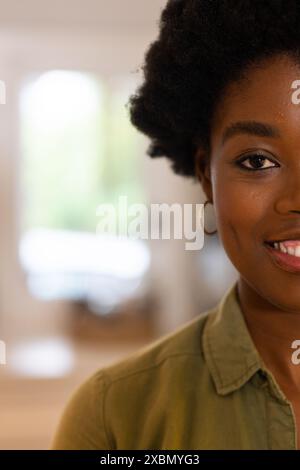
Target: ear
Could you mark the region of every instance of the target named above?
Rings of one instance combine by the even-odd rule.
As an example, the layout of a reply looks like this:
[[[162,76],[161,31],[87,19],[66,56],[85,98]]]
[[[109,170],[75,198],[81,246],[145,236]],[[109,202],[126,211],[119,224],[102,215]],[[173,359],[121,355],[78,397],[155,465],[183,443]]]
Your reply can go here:
[[[212,194],[213,196],[211,179],[210,166],[208,156],[204,149],[201,147],[196,150],[195,156],[195,172],[199,180],[207,199],[212,202]]]

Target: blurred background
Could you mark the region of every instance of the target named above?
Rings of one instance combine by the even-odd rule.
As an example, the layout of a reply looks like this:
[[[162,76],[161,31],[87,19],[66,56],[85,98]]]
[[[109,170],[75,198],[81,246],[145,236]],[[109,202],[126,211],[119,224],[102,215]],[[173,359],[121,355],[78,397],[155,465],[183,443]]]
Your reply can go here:
[[[0,204],[1,208],[0,249],[0,340],[5,342],[6,364],[0,364],[0,449],[47,449],[66,401],[74,388],[97,369],[123,358],[159,337],[172,331],[216,304],[237,276],[216,235],[206,236],[202,250],[192,251],[184,249],[186,240],[134,240],[125,233],[120,238],[112,233],[97,231],[97,207],[105,202],[117,207],[119,195],[125,195],[130,203],[203,203],[205,199],[200,185],[174,174],[165,158],[153,160],[144,154],[149,141],[131,126],[125,104],[142,79],[140,70],[146,48],[157,36],[159,16],[166,0],[69,0],[44,0],[0,1],[0,78],[6,85],[6,103],[0,105]],[[209,231],[215,228],[212,206],[207,205],[204,224]]]

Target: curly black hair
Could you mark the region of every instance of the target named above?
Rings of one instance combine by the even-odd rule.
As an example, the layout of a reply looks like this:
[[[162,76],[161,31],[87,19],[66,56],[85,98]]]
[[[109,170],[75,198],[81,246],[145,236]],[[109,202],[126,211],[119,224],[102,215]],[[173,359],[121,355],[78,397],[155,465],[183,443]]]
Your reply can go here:
[[[300,0],[169,0],[161,13],[159,24],[159,33],[157,39],[149,45],[142,68],[144,74],[142,83],[129,99],[130,122],[140,131],[152,139],[146,153],[152,157],[164,156],[172,160],[172,169],[175,173],[195,178],[195,151],[200,145],[205,151],[205,165],[209,157],[210,135],[210,125],[216,105],[226,86],[231,82],[242,78],[248,66],[278,53],[284,53],[298,58],[300,45]]]

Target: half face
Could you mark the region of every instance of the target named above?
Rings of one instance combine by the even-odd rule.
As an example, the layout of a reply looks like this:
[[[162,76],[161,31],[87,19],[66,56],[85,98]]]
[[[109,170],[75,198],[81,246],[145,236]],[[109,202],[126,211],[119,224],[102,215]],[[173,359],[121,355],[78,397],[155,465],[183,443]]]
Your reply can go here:
[[[239,272],[243,281],[265,300],[281,310],[300,313],[300,257],[295,256],[300,254],[300,230],[300,104],[294,104],[295,90],[292,86],[295,80],[300,80],[300,62],[286,56],[278,55],[249,70],[244,80],[231,84],[227,87],[213,119],[211,134],[211,147],[209,176],[202,180],[203,189],[214,203],[218,231],[228,257]],[[271,248],[266,241],[294,240],[288,243]],[[281,253],[280,248],[290,253]]]

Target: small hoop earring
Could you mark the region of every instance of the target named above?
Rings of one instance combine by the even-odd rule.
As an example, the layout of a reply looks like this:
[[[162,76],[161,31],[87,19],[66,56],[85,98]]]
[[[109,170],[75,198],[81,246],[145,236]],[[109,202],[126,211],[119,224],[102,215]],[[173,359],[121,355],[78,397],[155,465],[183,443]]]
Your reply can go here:
[[[212,232],[208,232],[205,228],[205,225],[204,227],[204,233],[207,235],[215,235],[213,234],[217,233],[217,228],[216,230]],[[204,214],[205,212],[205,208],[208,203],[214,204],[211,201],[207,200],[206,202],[205,200],[204,207]]]

